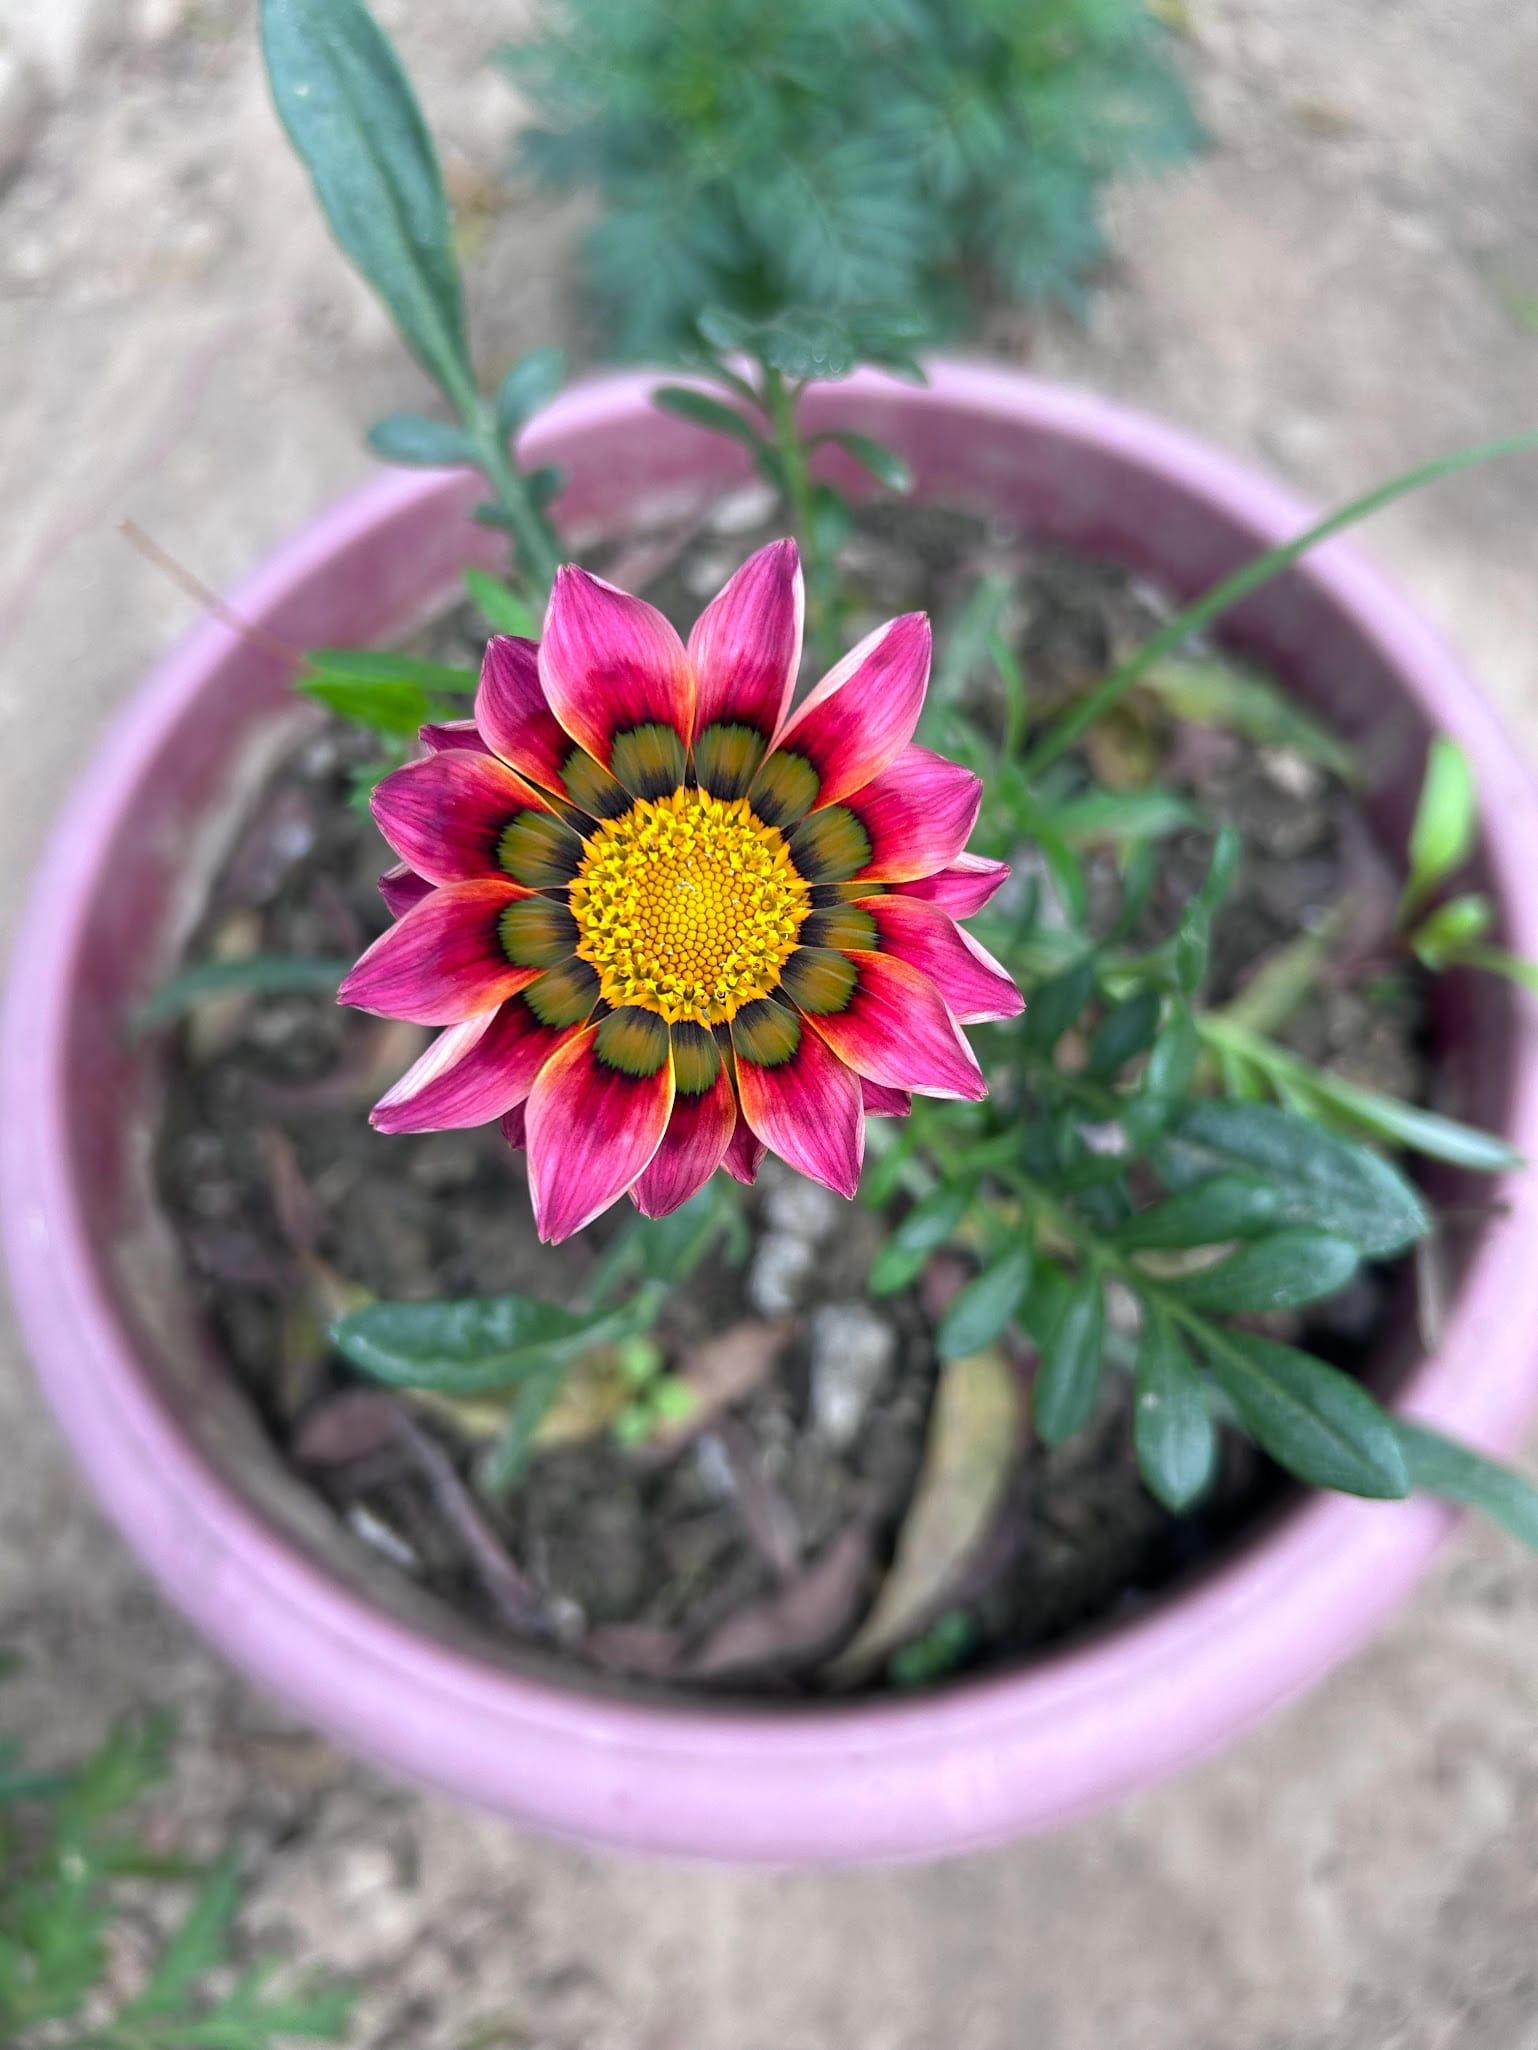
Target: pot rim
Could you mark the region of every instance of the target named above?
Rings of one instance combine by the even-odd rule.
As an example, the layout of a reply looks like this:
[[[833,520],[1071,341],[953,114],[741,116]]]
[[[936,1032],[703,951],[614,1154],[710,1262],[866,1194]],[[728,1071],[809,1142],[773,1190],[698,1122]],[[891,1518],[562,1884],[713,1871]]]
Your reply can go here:
[[[162,663],[113,724],[55,832],[14,951],[0,1051],[0,1197],[13,1292],[41,1380],[92,1483],[157,1579],[231,1656],[350,1745],[410,1776],[584,1839],[673,1852],[776,1860],[936,1855],[1051,1826],[1190,1762],[1308,1686],[1363,1640],[1419,1580],[1453,1516],[1425,1498],[1392,1505],[1315,1495],[1200,1581],[1140,1617],[1018,1669],[969,1678],[929,1695],[777,1707],[616,1699],[482,1662],[377,1609],[277,1531],[221,1474],[156,1392],[112,1303],[72,1182],[62,1055],[86,908],[147,764],[209,684],[231,634],[211,621]],[[1497,721],[1434,631],[1348,544],[1335,540],[1309,556],[1300,571],[1374,643],[1433,722],[1467,752],[1476,778],[1494,890],[1513,947],[1538,956],[1538,795]],[[1444,1345],[1408,1378],[1396,1408],[1492,1452],[1511,1448],[1538,1395],[1537,1175],[1505,1186],[1511,1209],[1490,1223],[1467,1271]],[[995,368],[946,361],[919,390],[864,372],[847,386],[983,426],[1000,413],[1159,470],[1174,487],[1211,502],[1262,540],[1296,532],[1311,516],[1290,494],[1184,434],[1098,398]],[[362,488],[303,529],[233,594],[233,609],[256,623],[329,558],[450,485],[452,472],[389,475]],[[633,372],[574,387],[544,414],[529,442],[596,433],[647,404],[654,377]],[[1531,1035],[1517,1046],[1507,1138],[1538,1157],[1538,1064]]]

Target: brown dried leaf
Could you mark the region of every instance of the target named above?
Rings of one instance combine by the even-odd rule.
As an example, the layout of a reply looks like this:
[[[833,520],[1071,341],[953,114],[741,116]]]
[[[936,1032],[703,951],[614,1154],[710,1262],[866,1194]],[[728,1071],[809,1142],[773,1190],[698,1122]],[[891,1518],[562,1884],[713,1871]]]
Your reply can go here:
[[[946,1363],[937,1390],[923,1466],[890,1570],[865,1621],[853,1639],[826,1668],[826,1677],[843,1685],[859,1680],[898,1646],[922,1630],[941,1608],[995,1519],[1019,1453],[1024,1415],[1019,1379],[1001,1349],[993,1348]]]
[[[341,1392],[312,1411],[293,1439],[292,1450],[296,1458],[307,1465],[340,1466],[375,1454],[395,1441],[402,1416],[397,1401],[375,1390],[358,1388]]]
[[[716,1628],[683,1664],[682,1674],[695,1680],[738,1678],[761,1673],[794,1673],[815,1664],[848,1631],[864,1600],[873,1558],[873,1532],[863,1519],[847,1526],[805,1572],[763,1601],[740,1609]]]

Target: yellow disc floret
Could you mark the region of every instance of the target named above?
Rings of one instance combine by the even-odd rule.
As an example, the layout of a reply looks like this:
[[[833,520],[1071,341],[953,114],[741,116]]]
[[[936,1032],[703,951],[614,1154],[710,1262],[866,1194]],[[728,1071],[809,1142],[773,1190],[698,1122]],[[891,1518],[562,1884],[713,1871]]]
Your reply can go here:
[[[756,817],[745,799],[723,801],[695,788],[681,788],[658,800],[640,799],[626,813],[595,828],[570,889],[570,907],[578,929],[577,951],[599,974],[602,996],[610,1005],[649,1008],[670,1022],[720,1023],[776,987],[810,908],[809,887],[796,869],[782,833]]]

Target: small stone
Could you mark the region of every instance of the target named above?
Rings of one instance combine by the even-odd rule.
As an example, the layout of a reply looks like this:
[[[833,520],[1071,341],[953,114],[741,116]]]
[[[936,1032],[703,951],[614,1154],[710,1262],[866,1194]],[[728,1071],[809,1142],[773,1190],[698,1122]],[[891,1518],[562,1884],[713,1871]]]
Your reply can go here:
[[[747,1279],[746,1292],[752,1307],[767,1318],[787,1315],[801,1303],[815,1260],[813,1248],[803,1239],[783,1232],[769,1230],[759,1242]]]
[[[761,528],[771,519],[779,503],[778,493],[766,483],[753,482],[727,494],[713,506],[707,523],[709,531],[719,536],[734,536]]]
[[[20,164],[36,132],[41,109],[41,93],[35,73],[10,51],[0,47],[0,188],[4,185]]]
[[[864,1303],[844,1303],[819,1306],[810,1319],[810,1384],[812,1423],[817,1434],[835,1448],[842,1449],[853,1443],[896,1356],[896,1335],[889,1324]]]
[[[767,1183],[764,1200],[765,1217],[771,1229],[814,1243],[832,1227],[838,1205],[832,1193],[803,1176],[790,1172]]]
[[[1324,786],[1324,773],[1320,767],[1292,749],[1280,746],[1268,746],[1260,749],[1258,755],[1259,766],[1269,782],[1289,796],[1302,802],[1318,797]]]

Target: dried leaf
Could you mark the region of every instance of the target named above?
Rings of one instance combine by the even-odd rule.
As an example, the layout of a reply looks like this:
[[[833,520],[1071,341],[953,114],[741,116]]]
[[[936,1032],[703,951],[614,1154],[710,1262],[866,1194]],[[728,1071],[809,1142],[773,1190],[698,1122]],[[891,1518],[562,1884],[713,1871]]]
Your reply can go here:
[[[376,1390],[359,1388],[341,1392],[312,1411],[296,1434],[291,1450],[301,1463],[320,1466],[341,1466],[376,1454],[395,1441],[401,1419],[397,1402]]]
[[[873,1532],[864,1520],[849,1524],[806,1571],[764,1601],[740,1609],[712,1632],[681,1668],[685,1676],[694,1680],[736,1678],[768,1672],[796,1672],[816,1663],[848,1632],[864,1601],[873,1558]]]
[[[782,1579],[790,1575],[799,1562],[801,1551],[801,1528],[789,1503],[766,1477],[749,1433],[737,1421],[726,1419],[714,1435],[722,1454],[735,1506],[746,1535],[771,1569]]]
[[[932,1414],[924,1462],[892,1566],[860,1631],[827,1668],[824,1676],[842,1685],[856,1681],[903,1643],[919,1633],[948,1602],[951,1589],[987,1533],[1004,1496],[1022,1439],[1023,1407],[1018,1379],[1000,1348],[989,1349],[948,1362],[943,1369]]]

